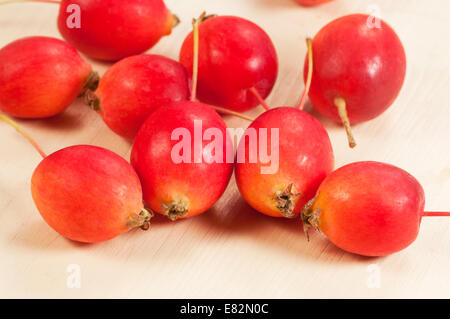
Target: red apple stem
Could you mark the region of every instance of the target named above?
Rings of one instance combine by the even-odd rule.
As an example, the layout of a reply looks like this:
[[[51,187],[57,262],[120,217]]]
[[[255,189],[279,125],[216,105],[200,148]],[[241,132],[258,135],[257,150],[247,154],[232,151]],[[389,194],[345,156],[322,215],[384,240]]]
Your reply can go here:
[[[422,216],[427,217],[450,217],[450,212],[424,212],[422,215]]]
[[[263,98],[261,96],[258,91],[257,91],[255,87],[251,87],[249,90],[255,97],[262,106],[267,110],[271,109],[270,108]]]
[[[302,96],[298,105],[299,110],[303,110],[305,104],[308,96],[312,80],[313,70],[313,58],[312,39],[307,37],[306,41],[308,50],[308,69],[307,80],[305,84],[305,88]]]
[[[5,122],[11,126],[24,137],[28,140],[31,144],[39,153],[43,158],[46,158],[47,156],[42,150],[38,144],[34,140],[34,139],[21,129],[21,128],[18,124],[8,117],[2,114],[0,114],[0,120],[1,120]]]
[[[244,114],[233,111],[222,107],[210,105],[211,107],[219,113],[224,114],[235,116],[252,122],[254,121],[254,118],[248,116]]]
[[[343,98],[339,97],[338,97],[334,99],[334,103],[338,110],[338,113],[344,126],[348,139],[349,145],[352,149],[353,148],[357,145],[354,138],[351,127],[347,112],[346,103],[346,102]]]
[[[192,82],[191,95],[190,100],[194,102],[195,100],[196,102],[196,97],[198,78],[199,51],[199,26],[200,24],[204,19],[206,15],[206,12],[204,12],[199,16],[198,20],[194,18],[192,22],[193,28],[193,69]]]
[[[60,1],[46,0],[3,0],[5,1],[0,1],[0,5],[12,3],[29,2],[38,2],[45,3],[60,4]]]

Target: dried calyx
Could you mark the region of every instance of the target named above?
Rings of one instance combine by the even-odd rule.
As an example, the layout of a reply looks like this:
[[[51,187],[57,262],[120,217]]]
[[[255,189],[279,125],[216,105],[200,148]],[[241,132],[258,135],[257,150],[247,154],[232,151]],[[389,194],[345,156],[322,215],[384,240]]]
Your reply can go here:
[[[132,228],[138,227],[142,229],[143,230],[148,230],[150,226],[150,221],[153,216],[154,216],[153,212],[144,208],[142,208],[141,212],[138,214],[132,214],[130,217],[129,223]]]
[[[177,218],[185,216],[188,212],[188,205],[184,202],[180,200],[176,201],[173,201],[169,203],[165,204],[167,203],[162,204],[162,208],[161,206],[163,212],[170,220],[175,221]]]
[[[89,75],[88,79],[87,79],[82,92],[80,95],[81,96],[85,95],[87,92],[96,90],[98,86],[100,81],[100,77],[98,73],[93,71],[89,74]]]
[[[301,193],[294,193],[292,189],[293,189],[293,184],[291,183],[283,190],[277,191],[274,197],[275,203],[276,208],[280,211],[283,216],[287,218],[294,218],[298,216],[294,214],[293,213],[295,206],[295,198],[301,195]]]
[[[308,202],[304,207],[301,212],[301,216],[303,223],[303,229],[307,237],[307,238],[309,242],[309,237],[308,230],[312,227],[319,231],[320,231],[319,226],[319,219],[321,211],[321,209],[319,208],[314,209],[313,206],[315,202],[316,198],[314,198]]]

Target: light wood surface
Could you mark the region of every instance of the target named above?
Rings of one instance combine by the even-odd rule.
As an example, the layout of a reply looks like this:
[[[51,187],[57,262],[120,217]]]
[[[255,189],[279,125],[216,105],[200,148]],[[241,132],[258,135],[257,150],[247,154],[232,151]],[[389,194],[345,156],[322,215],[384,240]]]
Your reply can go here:
[[[283,220],[266,217],[251,210],[239,195],[233,178],[222,199],[207,213],[198,217],[173,223],[161,217],[155,218],[149,232],[133,231],[108,242],[92,245],[82,245],[66,240],[51,229],[41,218],[30,196],[30,177],[40,158],[31,146],[8,125],[0,124],[0,297],[54,297],[61,298],[84,297],[166,298],[203,297],[272,297],[276,298],[321,297],[388,297],[450,297],[450,218],[424,218],[418,240],[406,250],[386,258],[364,258],[342,252],[317,232],[308,243],[302,232],[299,220]],[[358,160],[379,160],[402,167],[418,178],[425,189],[427,210],[450,210],[450,98],[449,94],[450,72],[449,63],[450,0],[402,0],[390,1],[340,0],[314,8],[304,8],[289,0],[171,0],[166,3],[183,21],[171,34],[150,51],[176,59],[183,39],[191,28],[191,19],[205,10],[210,13],[238,15],[254,21],[268,32],[275,44],[279,55],[280,69],[276,86],[267,101],[272,106],[295,105],[303,89],[303,81],[300,76],[306,49],[304,38],[315,34],[325,23],[345,14],[370,11],[375,4],[380,10],[381,17],[394,27],[405,45],[408,61],[407,79],[400,95],[393,106],[379,118],[355,127],[354,132],[359,144],[355,150],[348,149],[344,129],[319,116],[329,132],[335,151],[337,167]],[[91,144],[109,148],[128,159],[131,145],[108,130],[99,116],[77,100],[64,114],[50,120],[19,121],[23,128],[33,135],[47,153],[75,144]],[[59,36],[56,26],[57,5],[23,3],[0,6],[0,47],[18,38],[30,35]],[[67,281],[72,274],[69,264],[80,266],[81,288],[68,288]],[[230,127],[246,127],[249,123],[239,119],[225,118]],[[102,74],[110,65],[91,61],[96,69]],[[248,113],[254,117],[263,111],[261,106]]]

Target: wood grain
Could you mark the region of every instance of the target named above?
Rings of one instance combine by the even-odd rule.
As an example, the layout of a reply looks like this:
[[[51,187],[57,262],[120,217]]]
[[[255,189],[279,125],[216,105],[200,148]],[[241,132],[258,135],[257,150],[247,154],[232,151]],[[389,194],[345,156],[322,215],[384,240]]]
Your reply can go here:
[[[60,298],[83,297],[165,298],[188,297],[271,297],[275,298],[322,297],[394,298],[399,297],[450,297],[450,218],[424,218],[419,238],[411,247],[397,254],[383,258],[363,258],[343,252],[331,244],[321,234],[314,234],[309,244],[302,233],[298,220],[280,220],[263,216],[251,210],[241,198],[233,179],[222,199],[208,213],[192,219],[173,223],[163,218],[155,218],[150,232],[134,231],[108,242],[94,245],[76,244],[61,237],[44,223],[34,205],[29,190],[31,174],[41,158],[12,128],[0,123],[0,297],[55,297]],[[176,59],[183,39],[191,27],[191,18],[206,10],[211,13],[230,14],[246,17],[263,27],[273,39],[279,55],[280,69],[278,81],[268,101],[271,106],[295,105],[304,89],[300,75],[306,50],[304,38],[315,34],[324,24],[339,16],[356,12],[366,12],[376,4],[380,10],[381,17],[394,27],[404,44],[408,59],[407,79],[400,96],[389,110],[375,120],[355,126],[354,132],[359,144],[355,150],[347,148],[344,129],[319,116],[308,105],[308,110],[319,117],[328,130],[336,153],[337,167],[357,160],[376,160],[391,163],[407,170],[420,180],[426,192],[428,210],[450,210],[450,99],[449,95],[450,71],[448,55],[450,22],[450,0],[400,0],[394,1],[338,0],[316,8],[302,8],[290,0],[167,0],[168,5],[183,20],[170,37],[165,38],[150,51]],[[92,144],[108,148],[128,159],[131,145],[108,130],[99,116],[83,105],[81,101],[76,101],[64,114],[46,121],[19,121],[22,126],[38,140],[44,150],[49,153],[73,144]],[[20,37],[31,35],[45,35],[59,37],[56,27],[57,5],[25,3],[0,6],[0,47]],[[81,272],[81,288],[67,288],[67,267],[72,264],[79,265]],[[226,117],[227,124],[232,127],[247,127],[247,121]],[[95,69],[103,73],[110,65],[92,61]],[[377,272],[381,275],[378,289],[370,284]],[[254,117],[264,110],[260,107],[247,113]]]

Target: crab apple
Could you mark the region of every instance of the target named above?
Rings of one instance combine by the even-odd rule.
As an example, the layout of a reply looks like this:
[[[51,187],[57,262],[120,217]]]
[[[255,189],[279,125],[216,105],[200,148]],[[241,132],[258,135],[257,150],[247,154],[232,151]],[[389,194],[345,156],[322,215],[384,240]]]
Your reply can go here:
[[[178,22],[178,18],[169,11],[162,0],[129,0],[125,1],[109,0],[61,0],[58,20],[58,28],[65,40],[82,52],[90,57],[101,60],[114,61],[144,52],[154,46],[162,37],[171,33],[172,29]]]
[[[229,182],[233,169],[233,156],[232,143],[225,124],[221,117],[211,108],[205,104],[188,101],[182,101],[156,109],[149,116],[140,129],[133,144],[131,156],[131,162],[141,179],[144,200],[151,209],[172,219],[191,217],[205,212],[218,200],[225,190]],[[231,161],[227,160],[231,153]]]
[[[322,124],[309,114],[298,109],[290,107],[278,107],[265,112],[254,121],[245,132],[240,141],[237,151],[235,177],[240,192],[246,201],[256,210],[264,214],[275,217],[297,217],[303,206],[312,198],[323,179],[334,169],[334,156],[330,140],[326,131]],[[270,150],[272,159],[278,162],[278,169],[264,172],[268,165],[267,155],[260,150]]]
[[[180,63],[165,57],[157,55],[136,55],[122,60],[113,65],[104,75],[100,81],[97,91],[86,95],[87,102],[96,110],[98,110],[108,127],[116,133],[128,139],[133,139],[142,124],[151,112],[157,107],[179,101],[189,99],[189,91],[188,76],[185,69]]]
[[[87,89],[96,89],[98,82],[98,76],[73,47],[61,40],[48,37],[34,36],[20,39],[8,44],[0,50],[0,110],[9,115],[24,118],[43,118],[53,116],[63,111],[80,95]]]
[[[266,32],[254,23],[240,17],[228,16],[207,16],[199,26],[199,34],[198,89],[197,93],[199,100],[205,103],[224,107],[236,111],[242,111],[251,109],[260,103],[253,92],[255,91],[264,98],[271,92],[277,76],[278,66],[277,55],[273,44]],[[192,75],[194,67],[193,50],[194,43],[192,31],[185,39],[180,52],[180,61]]]
[[[409,246],[416,239],[423,216],[449,216],[450,213],[440,213],[424,212],[425,199],[423,189],[417,180],[404,170],[388,164],[377,162],[368,161],[353,163],[342,167],[330,174],[319,187],[315,198],[303,208],[302,216],[306,232],[310,226],[318,229],[324,234],[337,246],[346,251],[365,256],[385,256],[399,251]]]
[[[60,150],[44,158],[34,171],[31,182],[32,195],[37,208],[47,224],[64,237],[76,241],[90,243],[105,241],[113,238],[133,228],[138,227],[148,228],[150,215],[143,207],[141,184],[137,175],[129,163],[111,151],[98,147],[86,145],[77,145]]]
[[[350,146],[354,147],[356,144],[351,133],[350,124],[355,124],[375,118],[383,112],[394,102],[400,91],[404,81],[406,70],[406,55],[400,39],[392,28],[386,23],[380,19],[363,14],[352,14],[334,20],[320,30],[313,39],[312,45],[314,65],[311,87],[309,91],[309,98],[316,109],[325,116],[333,120],[344,124],[349,136]],[[308,73],[308,62],[306,60],[304,69],[305,81]]]

